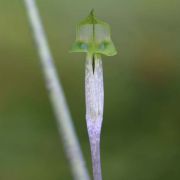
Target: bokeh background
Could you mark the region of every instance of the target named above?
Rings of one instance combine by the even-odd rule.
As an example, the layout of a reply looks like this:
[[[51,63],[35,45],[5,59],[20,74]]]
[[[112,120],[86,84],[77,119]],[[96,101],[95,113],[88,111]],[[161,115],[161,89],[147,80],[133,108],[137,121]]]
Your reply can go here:
[[[180,1],[176,0],[93,0],[89,1],[81,0],[36,0],[39,8],[59,75],[61,79],[74,122],[90,172],[91,166],[90,153],[85,121],[84,84],[84,64],[85,54],[70,54],[68,51],[75,39],[75,26],[82,19],[87,16],[90,10],[94,8],[98,17],[108,22],[112,29],[112,38],[118,50],[118,55],[111,57],[103,57],[105,88],[105,110],[101,145],[102,167],[104,180],[180,180],[180,174],[180,65]],[[63,149],[62,143],[59,139],[55,120],[45,87],[39,59],[29,26],[23,0],[0,0],[0,180],[72,180],[71,173]]]

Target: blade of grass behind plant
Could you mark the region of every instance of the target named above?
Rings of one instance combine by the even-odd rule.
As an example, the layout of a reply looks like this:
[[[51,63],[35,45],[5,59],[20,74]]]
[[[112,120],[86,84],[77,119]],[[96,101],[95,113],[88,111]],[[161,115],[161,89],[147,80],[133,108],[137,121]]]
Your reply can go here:
[[[24,0],[29,20],[33,33],[34,38],[40,58],[43,72],[44,72],[46,86],[47,86],[49,97],[51,101],[56,118],[57,122],[58,130],[63,142],[66,155],[69,161],[73,176],[74,180],[88,180],[90,179],[86,168],[85,163],[79,143],[76,135],[67,103],[65,97],[60,80],[59,81],[55,66],[53,62],[53,58],[51,54],[45,34],[38,11],[35,0]]]

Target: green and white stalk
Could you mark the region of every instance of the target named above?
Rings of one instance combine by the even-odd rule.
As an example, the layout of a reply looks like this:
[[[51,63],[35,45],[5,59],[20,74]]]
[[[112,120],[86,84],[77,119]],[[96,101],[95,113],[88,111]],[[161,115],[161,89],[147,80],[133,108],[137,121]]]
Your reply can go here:
[[[71,52],[85,52],[87,53],[85,65],[85,79],[86,113],[86,120],[91,150],[92,161],[93,171],[94,180],[102,180],[101,168],[100,151],[100,142],[101,128],[103,119],[104,99],[103,71],[101,55],[102,54],[109,56],[112,56],[116,54],[116,50],[111,40],[110,33],[110,28],[108,24],[104,22],[97,19],[94,14],[94,11],[92,10],[89,16],[84,20],[77,26],[76,38],[76,42],[74,43]]]

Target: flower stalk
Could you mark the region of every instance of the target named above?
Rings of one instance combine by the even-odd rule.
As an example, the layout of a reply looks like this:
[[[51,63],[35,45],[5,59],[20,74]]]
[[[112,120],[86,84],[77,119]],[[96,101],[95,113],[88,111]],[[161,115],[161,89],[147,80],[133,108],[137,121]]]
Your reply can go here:
[[[89,138],[90,141],[93,170],[94,180],[101,180],[102,178],[101,171],[100,150],[100,140],[101,128],[103,117],[104,97],[103,75],[103,72],[101,56],[96,54],[94,55],[90,55],[88,54],[86,59],[85,68],[85,86],[86,106],[86,119]]]
[[[88,133],[90,144],[93,170],[93,174],[94,180],[102,180],[101,168],[100,151],[100,144],[101,128],[103,119],[104,99],[103,71],[101,55],[112,56],[116,54],[116,50],[110,36],[110,28],[108,24],[96,18],[93,9],[87,18],[78,24],[77,29],[76,36],[76,40],[72,47],[71,52],[83,52],[87,53],[85,65],[85,88],[86,110],[86,120]]]

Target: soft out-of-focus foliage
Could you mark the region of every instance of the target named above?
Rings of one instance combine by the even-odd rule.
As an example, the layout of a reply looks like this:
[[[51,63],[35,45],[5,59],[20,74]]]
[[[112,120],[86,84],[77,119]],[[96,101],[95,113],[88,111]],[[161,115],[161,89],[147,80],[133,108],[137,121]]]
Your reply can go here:
[[[117,48],[118,54],[114,57],[103,58],[105,87],[105,111],[102,135],[102,167],[104,180],[133,180],[180,180],[180,130],[180,110],[180,69],[179,65],[180,55],[180,10],[180,2],[176,0],[169,1],[159,0],[139,0],[121,1],[113,0],[85,1],[79,0],[75,1],[67,0],[37,0],[41,12],[51,48],[53,52],[58,70],[62,80],[67,97],[84,153],[90,167],[90,155],[84,115],[84,66],[83,55],[68,54],[68,51],[75,37],[75,24],[94,8],[98,17],[108,22],[112,29],[112,38]],[[23,1],[15,0],[0,0],[0,180],[68,180],[72,179],[70,173],[67,162],[64,156],[63,148],[59,139],[53,114],[47,96],[37,54],[26,17]]]

